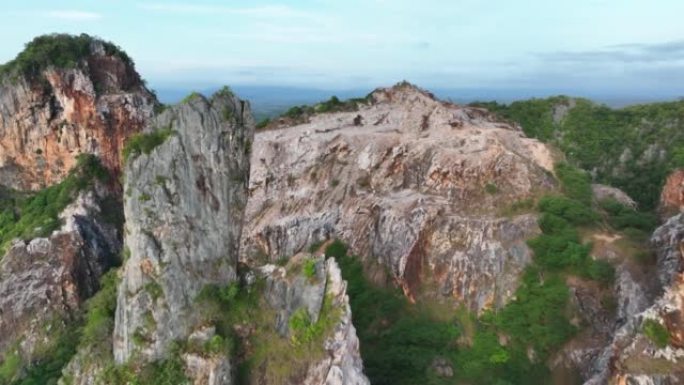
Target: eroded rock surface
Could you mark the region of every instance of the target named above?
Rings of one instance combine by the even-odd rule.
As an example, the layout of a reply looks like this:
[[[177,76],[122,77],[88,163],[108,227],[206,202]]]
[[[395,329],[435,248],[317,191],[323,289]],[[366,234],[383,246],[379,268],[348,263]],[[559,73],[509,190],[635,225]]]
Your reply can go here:
[[[0,80],[0,180],[3,185],[18,189],[37,189],[60,182],[75,164],[76,157],[82,153],[91,153],[99,156],[105,166],[116,176],[120,175],[121,161],[120,154],[125,140],[133,134],[140,131],[152,117],[156,99],[147,89],[131,64],[115,55],[107,54],[102,41],[93,40],[90,46],[90,53],[76,68],[62,68],[48,67],[39,77],[12,79],[8,77]]]
[[[387,267],[410,298],[422,293],[460,300],[476,311],[505,303],[517,287],[518,275],[532,258],[524,241],[538,232],[535,215],[520,214],[520,202],[554,188],[552,176],[553,158],[549,149],[538,141],[525,138],[518,127],[499,122],[482,109],[457,106],[437,100],[430,94],[408,84],[401,84],[389,89],[376,90],[358,111],[314,115],[307,124],[258,133],[255,138],[246,225],[241,256],[244,261],[274,261],[284,256],[294,255],[315,241],[338,237],[349,243],[354,253]]]
[[[603,351],[595,363],[595,373],[585,384],[592,385],[608,383],[615,384],[646,385],[657,384],[662,385],[679,384],[684,376],[684,325],[682,321],[684,312],[684,258],[682,253],[684,242],[684,215],[680,214],[671,218],[654,232],[651,240],[657,255],[657,279],[657,285],[662,293],[654,299],[645,300],[644,294],[640,292],[639,285],[635,285],[623,277],[624,272],[618,270],[619,306],[620,322],[613,333],[611,341]],[[667,335],[666,345],[660,345],[650,337],[646,331],[649,323],[658,325]]]
[[[109,223],[103,219],[101,201],[108,193],[102,187],[82,192],[75,201],[62,212],[60,217],[64,222],[63,226],[46,238],[37,238],[27,242],[18,240],[9,249],[0,262],[0,351],[5,352],[19,342],[19,353],[28,361],[33,351],[39,344],[50,341],[51,322],[73,322],[82,309],[83,302],[99,289],[99,277],[118,261],[121,245],[120,235],[115,224]]]
[[[342,278],[340,269],[335,260],[331,258],[326,260],[319,258],[316,264],[314,277],[308,278],[301,274],[294,277],[288,273],[286,268],[273,265],[266,265],[258,269],[258,274],[266,280],[264,295],[268,306],[276,313],[273,326],[282,338],[289,338],[288,322],[298,309],[305,309],[312,322],[317,322],[324,311],[331,312],[335,322],[323,340],[324,350],[322,357],[313,360],[300,368],[300,373],[292,373],[291,378],[280,384],[327,385],[369,385],[369,381],[363,373],[363,364],[360,356],[359,343],[352,321],[349,299],[346,293],[347,284]],[[255,372],[251,373],[251,378],[256,379],[253,383],[271,384],[267,381],[260,381],[264,376],[259,373],[260,368],[255,368]],[[330,309],[324,309],[325,300],[330,301]],[[300,254],[294,258],[309,257]],[[297,365],[294,361],[291,365]]]
[[[126,362],[135,351],[139,360],[163,359],[171,342],[187,338],[196,319],[193,310],[196,296],[206,284],[227,285],[236,278],[236,267],[243,214],[246,203],[249,171],[249,153],[254,127],[248,104],[224,91],[208,100],[198,95],[181,105],[170,108],[152,122],[148,130],[170,129],[172,133],[163,143],[146,154],[139,154],[127,163],[125,184],[126,254],[130,255],[124,266],[118,294],[114,343],[114,356],[118,363]]]
[[[675,171],[668,176],[662,191],[660,201],[660,210],[663,215],[671,214],[681,212],[684,207],[684,170],[680,169]]]

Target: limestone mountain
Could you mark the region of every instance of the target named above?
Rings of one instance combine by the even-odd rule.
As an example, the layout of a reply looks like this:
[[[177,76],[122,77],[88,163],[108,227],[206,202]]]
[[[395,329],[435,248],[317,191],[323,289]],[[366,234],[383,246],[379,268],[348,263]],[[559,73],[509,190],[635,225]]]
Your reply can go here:
[[[255,138],[246,225],[242,254],[244,260],[274,260],[304,250],[310,244],[337,237],[348,241],[353,252],[387,269],[409,297],[414,299],[424,293],[454,300],[478,312],[485,308],[501,306],[513,295],[522,269],[532,258],[525,241],[539,232],[535,216],[525,213],[510,216],[502,214],[515,202],[533,198],[556,187],[550,173],[555,162],[551,150],[540,142],[525,138],[517,127],[496,121],[486,110],[458,106],[439,101],[428,93],[409,84],[400,84],[392,88],[376,90],[356,111],[316,115],[307,123],[288,128],[259,132]]]
[[[115,45],[87,36],[52,35],[37,38],[0,71],[0,384],[124,385],[272,385],[376,385],[679,384],[684,377],[684,337],[682,294],[683,251],[682,178],[678,152],[680,117],[677,103],[611,110],[574,98],[463,106],[444,101],[407,82],[375,90],[364,98],[342,101],[335,97],[316,105],[295,107],[257,129],[249,104],[226,87],[208,97],[193,93],[177,105],[161,107],[134,69],[131,59]],[[670,132],[671,142],[657,136]],[[644,180],[641,172],[655,170]]]

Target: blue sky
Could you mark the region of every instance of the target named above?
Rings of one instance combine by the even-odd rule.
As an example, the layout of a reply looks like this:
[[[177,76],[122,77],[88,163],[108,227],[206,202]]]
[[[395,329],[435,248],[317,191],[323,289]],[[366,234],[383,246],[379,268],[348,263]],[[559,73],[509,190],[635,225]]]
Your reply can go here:
[[[655,96],[684,96],[684,0],[556,0],[487,0],[398,0],[196,1],[111,0],[101,1],[22,0],[4,3],[0,30],[3,40],[0,50],[0,62],[8,61],[35,35],[52,32],[89,33],[113,41],[124,48],[135,60],[139,71],[155,87],[191,86],[200,87],[221,83],[251,85],[282,85],[333,89],[370,88],[407,79],[427,88],[510,89],[538,90],[545,93],[595,93]]]

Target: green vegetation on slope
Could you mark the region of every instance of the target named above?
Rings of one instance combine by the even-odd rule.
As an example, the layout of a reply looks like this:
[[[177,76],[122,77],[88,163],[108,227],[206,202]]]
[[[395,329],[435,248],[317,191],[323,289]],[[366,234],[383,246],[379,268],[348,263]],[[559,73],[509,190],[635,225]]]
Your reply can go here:
[[[354,322],[361,342],[361,352],[366,372],[373,384],[439,384],[466,383],[475,385],[498,384],[549,384],[552,378],[544,361],[579,332],[569,320],[576,312],[570,303],[566,278],[571,275],[597,281],[604,285],[611,284],[615,271],[610,263],[590,257],[591,245],[582,243],[580,229],[597,224],[604,217],[592,209],[590,177],[581,170],[561,164],[556,169],[564,195],[543,196],[536,205],[540,215],[539,224],[543,233],[528,241],[535,254],[534,263],[526,268],[512,301],[498,311],[487,311],[478,320],[464,310],[442,309],[437,315],[429,311],[429,303],[409,304],[400,291],[377,288],[367,281],[358,258],[348,256],[346,246],[337,240],[327,247],[325,254],[336,258],[347,281]],[[439,378],[430,367],[436,358],[445,359],[454,367],[454,378]],[[607,213],[608,219],[629,217],[628,226],[641,225],[640,213],[624,213],[625,207],[612,209],[616,216]],[[530,347],[534,353],[530,358]]]
[[[96,180],[105,181],[109,174],[102,166],[95,155],[87,155],[83,154],[78,157],[76,166],[62,182],[26,196],[17,194],[6,196],[0,202],[0,255],[4,254],[9,243],[12,239],[19,238],[27,240],[37,237],[46,236],[59,227],[61,223],[58,216],[67,205],[71,203],[79,192],[89,186]]]
[[[81,34],[77,36],[66,34],[51,34],[37,37],[27,44],[22,52],[18,54],[16,58],[0,67],[0,76],[10,75],[15,76],[21,75],[30,78],[41,75],[42,71],[51,66],[59,68],[74,68],[81,64],[82,60],[91,54],[91,45],[96,39],[86,34]],[[126,53],[117,46],[108,42],[102,42],[106,53],[118,57],[131,66],[133,61]]]
[[[342,269],[343,277],[348,283],[347,291],[350,299],[354,324],[361,343],[361,353],[366,374],[374,385],[397,384],[424,384],[435,385],[459,383],[482,384],[545,384],[548,377],[547,371],[543,364],[529,362],[525,350],[517,345],[501,346],[496,332],[497,328],[489,318],[489,324],[475,319],[464,310],[453,311],[438,309],[439,316],[424,304],[410,304],[399,290],[378,288],[365,279],[363,268],[357,257],[347,256],[345,247],[338,240],[326,249],[326,256],[335,256]],[[551,294],[537,299],[533,306],[521,305],[524,312],[534,308],[537,313],[546,312],[553,319],[552,306],[558,306],[558,298],[553,302],[546,300]],[[454,378],[439,377],[431,367],[434,359],[444,359],[454,367]],[[554,338],[546,337],[556,341],[562,339],[563,335]],[[561,294],[561,302],[568,297]],[[533,329],[534,337],[538,334],[537,329]]]
[[[302,373],[311,362],[321,359],[325,356],[324,341],[339,320],[339,310],[334,307],[330,296],[326,295],[317,321],[313,322],[305,309],[297,309],[288,321],[288,338],[281,336],[275,329],[275,313],[266,302],[263,291],[264,282],[260,281],[250,286],[240,286],[236,283],[223,287],[210,285],[204,288],[197,299],[202,316],[206,323],[214,325],[222,347],[213,349],[238,358],[237,384],[246,384],[257,383],[261,380],[270,384],[282,383]],[[248,336],[239,336],[234,332],[238,329],[252,329]]]
[[[534,99],[516,102],[506,105],[493,102],[473,104],[488,109],[504,119],[520,123],[527,135],[555,145],[561,149],[573,164],[583,169],[592,171],[597,181],[620,188],[638,202],[641,209],[650,210],[655,208],[665,178],[672,167],[684,167],[684,101],[633,106],[621,109],[612,109],[584,99],[576,99],[561,96],[544,99]]]
[[[17,354],[9,354],[0,368],[0,384],[23,385],[32,385],[55,384],[62,376],[62,371],[79,349],[88,348],[88,360],[98,360],[102,361],[111,359],[111,334],[113,330],[114,313],[116,306],[116,292],[117,282],[116,269],[112,269],[101,278],[101,289],[86,304],[87,312],[84,319],[80,317],[74,320],[57,320],[45,326],[49,332],[50,340],[39,345],[30,363],[23,362]]]

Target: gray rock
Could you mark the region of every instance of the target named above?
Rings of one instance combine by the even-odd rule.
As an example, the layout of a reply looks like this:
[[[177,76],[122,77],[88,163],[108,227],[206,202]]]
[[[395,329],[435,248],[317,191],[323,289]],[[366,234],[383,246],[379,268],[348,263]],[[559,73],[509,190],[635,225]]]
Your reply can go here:
[[[125,262],[118,294],[114,336],[114,355],[117,363],[126,362],[135,351],[142,360],[155,360],[164,357],[170,342],[187,338],[195,321],[195,298],[202,288],[209,284],[227,285],[236,278],[236,267],[250,165],[249,159],[254,123],[247,103],[223,91],[208,100],[200,96],[191,97],[189,101],[170,108],[157,118],[146,130],[170,129],[174,132],[160,145],[147,154],[137,155],[126,164],[125,197],[126,232],[124,245],[130,252],[130,258]]]
[[[337,237],[349,244],[353,253],[366,259],[366,263],[384,266],[409,297],[415,297],[419,292],[462,303],[477,312],[506,304],[517,288],[520,273],[531,260],[531,252],[524,241],[539,232],[534,215],[504,214],[513,204],[556,188],[550,174],[554,161],[551,151],[542,143],[524,137],[518,128],[498,121],[484,110],[441,102],[426,92],[407,84],[401,84],[389,89],[382,89],[372,93],[373,102],[357,111],[314,115],[307,123],[283,129],[260,132],[256,135],[241,260],[250,263],[275,261],[306,249],[311,243]],[[363,126],[354,125],[357,116],[362,116]]]

